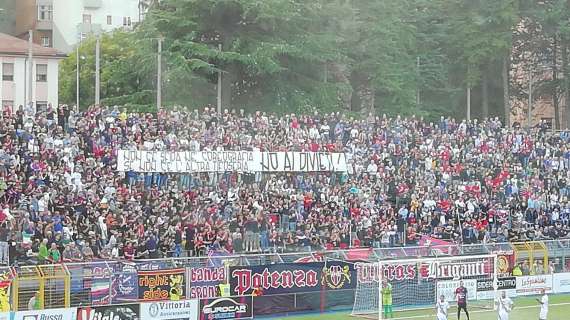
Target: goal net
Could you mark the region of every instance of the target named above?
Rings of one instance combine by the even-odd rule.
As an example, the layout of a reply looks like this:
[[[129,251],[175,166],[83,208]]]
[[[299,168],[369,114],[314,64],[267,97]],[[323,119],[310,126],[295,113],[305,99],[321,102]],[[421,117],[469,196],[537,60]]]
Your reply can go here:
[[[401,260],[390,260],[373,263],[356,263],[355,267],[357,274],[357,285],[352,315],[372,319],[385,319],[383,312],[391,299],[393,311],[398,311],[398,317],[405,318],[406,312],[401,313],[400,311],[419,309],[433,309],[439,296],[444,295],[451,306],[457,299],[455,293],[461,282],[467,290],[467,303],[470,308],[492,308],[497,289],[496,255],[480,255],[472,256],[411,259]],[[387,294],[389,290],[385,291],[386,297],[382,299],[381,289],[385,287],[391,286],[391,296]]]

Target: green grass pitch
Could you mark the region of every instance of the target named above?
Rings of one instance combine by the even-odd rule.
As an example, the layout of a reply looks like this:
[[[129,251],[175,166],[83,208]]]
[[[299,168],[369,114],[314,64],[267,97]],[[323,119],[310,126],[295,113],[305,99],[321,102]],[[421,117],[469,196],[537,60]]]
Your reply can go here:
[[[523,297],[513,298],[514,304],[514,308],[510,315],[510,320],[538,320],[539,306],[535,299],[539,296]],[[549,309],[548,320],[570,320],[570,294],[549,295],[550,305]],[[373,315],[366,317],[358,317],[350,316],[350,312],[341,313],[341,312],[336,313],[312,314],[302,316],[278,317],[273,319],[300,320],[342,320],[377,319],[377,315]],[[415,311],[411,311],[395,312],[393,319],[410,320],[414,319],[423,320],[421,319],[433,320],[437,319],[435,315],[435,310],[419,310]],[[497,311],[490,309],[485,309],[470,307],[470,320],[497,320]],[[457,320],[456,309],[452,307],[449,313],[448,320]],[[466,320],[466,316],[462,312],[461,319]]]

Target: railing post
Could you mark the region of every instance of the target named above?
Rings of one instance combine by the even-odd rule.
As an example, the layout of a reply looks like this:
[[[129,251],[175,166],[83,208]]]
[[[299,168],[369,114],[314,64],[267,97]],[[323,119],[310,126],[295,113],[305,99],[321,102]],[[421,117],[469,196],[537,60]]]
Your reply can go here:
[[[62,267],[65,273],[64,284],[64,306],[69,309],[71,302],[70,303],[71,278],[71,274],[65,264],[62,264]]]

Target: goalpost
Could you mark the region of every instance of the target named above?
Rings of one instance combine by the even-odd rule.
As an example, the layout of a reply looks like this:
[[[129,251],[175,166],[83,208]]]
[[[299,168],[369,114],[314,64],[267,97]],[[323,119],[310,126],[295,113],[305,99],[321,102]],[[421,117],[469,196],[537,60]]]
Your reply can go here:
[[[352,313],[353,316],[362,317],[370,319],[386,319],[383,311],[388,311],[387,317],[391,316],[389,307],[384,310],[382,295],[383,286],[391,286],[391,308],[395,311],[401,311],[419,309],[434,309],[437,299],[443,294],[452,307],[456,300],[455,291],[461,280],[468,291],[467,300],[468,308],[492,308],[494,299],[497,295],[498,282],[497,265],[497,255],[476,255],[474,256],[440,257],[428,257],[416,259],[388,260],[371,263],[356,263],[355,268],[357,275],[357,285]],[[386,303],[390,303],[390,299],[386,298]]]

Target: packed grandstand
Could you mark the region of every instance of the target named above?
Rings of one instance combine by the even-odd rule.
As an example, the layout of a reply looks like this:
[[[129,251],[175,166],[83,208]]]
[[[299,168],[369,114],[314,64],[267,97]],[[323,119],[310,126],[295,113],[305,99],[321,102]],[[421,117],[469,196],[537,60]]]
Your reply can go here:
[[[263,112],[225,111],[220,114],[213,109],[193,110],[174,108],[153,113],[131,113],[120,107],[91,107],[84,111],[64,105],[37,111],[30,107],[4,108],[0,125],[0,200],[2,205],[0,235],[2,262],[10,265],[41,264],[98,260],[125,260],[206,255],[213,251],[231,254],[325,250],[340,248],[413,246],[425,239],[467,244],[568,238],[570,227],[569,184],[570,132],[552,132],[545,126],[524,129],[517,125],[507,128],[497,119],[462,121],[446,118],[431,123],[419,117],[390,117],[371,115],[359,118],[336,113],[328,114],[276,115]],[[120,150],[187,152],[212,151],[286,152],[319,152],[345,155],[346,171],[284,172],[225,171],[192,173],[117,171],[117,158]]]

